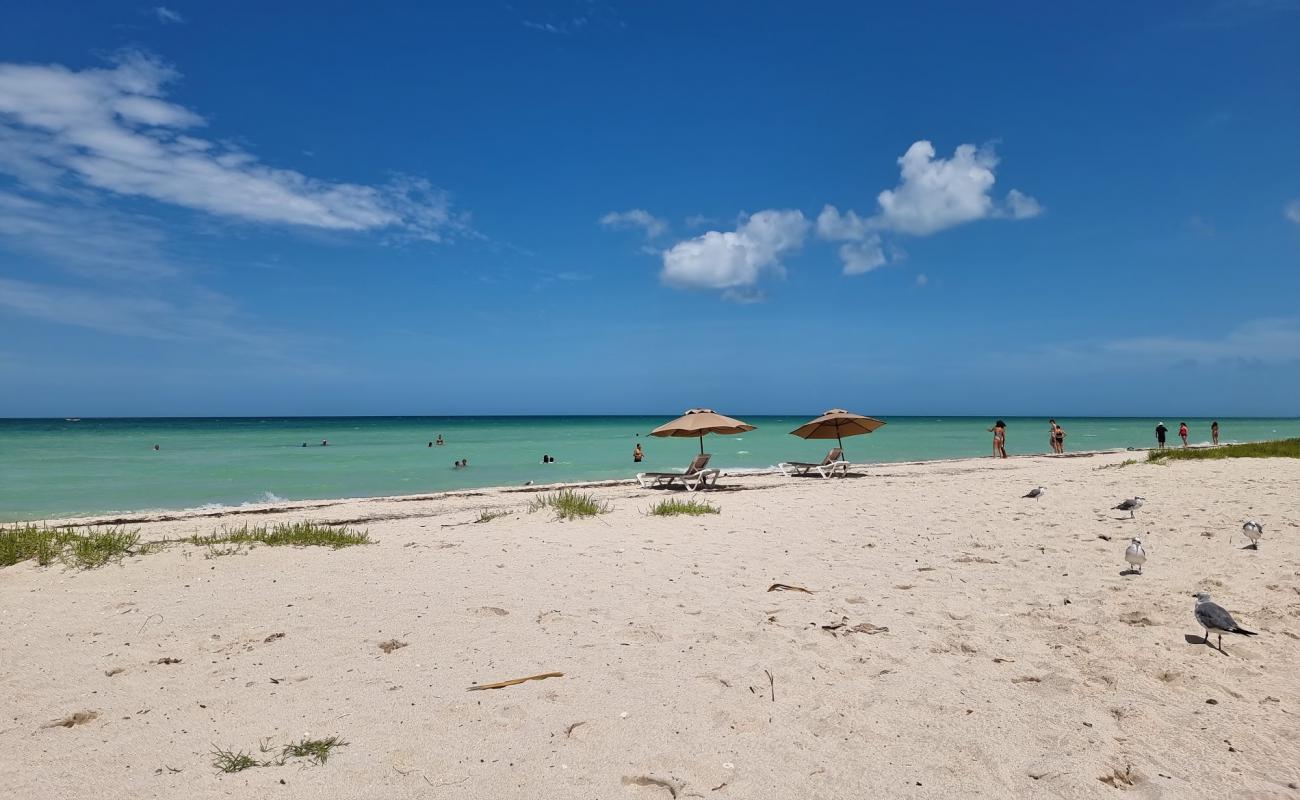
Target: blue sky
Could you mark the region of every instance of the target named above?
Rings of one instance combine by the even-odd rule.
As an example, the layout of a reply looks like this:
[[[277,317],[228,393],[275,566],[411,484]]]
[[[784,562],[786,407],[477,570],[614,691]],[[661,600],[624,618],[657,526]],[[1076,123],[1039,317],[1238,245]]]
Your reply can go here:
[[[702,404],[732,413],[813,412],[838,405],[873,414],[1298,415],[1300,400],[1300,3],[1275,0],[1194,3],[1006,4],[997,15],[962,4],[607,3],[169,3],[165,6],[106,2],[25,4],[0,27],[0,416],[553,413],[671,412]]]

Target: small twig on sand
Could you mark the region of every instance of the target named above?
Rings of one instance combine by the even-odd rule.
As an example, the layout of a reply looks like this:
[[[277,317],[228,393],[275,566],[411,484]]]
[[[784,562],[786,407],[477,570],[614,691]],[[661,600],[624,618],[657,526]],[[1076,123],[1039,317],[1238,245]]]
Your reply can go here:
[[[769,680],[771,691],[771,701],[775,702],[774,678],[771,672],[765,669],[765,673],[766,673]]]
[[[804,593],[812,594],[811,591],[803,587],[779,583],[773,583],[767,590],[768,592],[779,591],[794,591]]]
[[[565,674],[561,672],[550,672],[488,684],[479,684],[467,687],[468,691],[486,690],[503,688],[523,683],[529,681],[561,677]]]
[[[154,617],[158,617],[160,624],[164,619],[163,615],[159,613],[155,613],[150,615],[145,619],[140,628],[138,632],[142,633],[146,627]]]

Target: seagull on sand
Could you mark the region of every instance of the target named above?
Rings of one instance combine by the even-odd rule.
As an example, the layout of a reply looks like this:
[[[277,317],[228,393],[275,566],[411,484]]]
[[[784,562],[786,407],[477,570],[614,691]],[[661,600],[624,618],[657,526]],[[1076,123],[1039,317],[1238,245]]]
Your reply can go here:
[[[1264,531],[1264,526],[1252,519],[1243,524],[1242,529],[1244,534],[1251,542],[1250,549],[1258,549],[1258,541],[1261,537]]]
[[[1134,537],[1125,552],[1125,559],[1132,569],[1141,574],[1144,563],[1147,557],[1141,539]]]
[[[1145,499],[1139,495],[1123,501],[1112,509],[1114,510],[1129,511],[1132,519],[1134,516],[1134,512],[1144,505]]]
[[[1040,485],[1021,497],[1026,498],[1031,498],[1037,501],[1045,494],[1045,488]]]
[[[1240,627],[1226,609],[1211,601],[1209,593],[1204,591],[1195,593],[1196,602],[1194,613],[1196,620],[1206,631],[1204,639],[1205,644],[1209,645],[1208,635],[1212,631],[1218,633],[1218,649],[1223,653],[1222,642],[1222,632],[1234,633],[1247,636],[1254,636],[1258,634]]]

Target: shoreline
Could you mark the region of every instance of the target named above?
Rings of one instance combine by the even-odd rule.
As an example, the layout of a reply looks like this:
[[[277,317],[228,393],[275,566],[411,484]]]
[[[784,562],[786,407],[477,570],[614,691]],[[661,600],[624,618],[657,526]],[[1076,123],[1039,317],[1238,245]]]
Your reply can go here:
[[[577,489],[595,489],[638,486],[634,473],[632,477],[526,485],[492,485],[463,489],[408,494],[334,497],[247,503],[234,506],[208,505],[189,508],[160,508],[84,514],[23,520],[0,520],[0,525],[38,524],[53,527],[87,527],[158,523],[243,516],[261,516],[353,504],[367,504],[434,501],[457,498],[539,493]],[[891,467],[977,463],[988,461],[994,463],[1033,458],[1056,459],[1086,458],[1119,453],[1145,453],[1153,448],[1127,449],[1110,448],[1099,450],[1082,450],[1063,454],[1031,453],[1010,455],[1005,459],[982,456],[879,462],[850,462],[850,478],[870,477],[864,470]],[[785,478],[775,467],[722,471],[723,478],[744,480],[765,477]],[[690,493],[703,497],[726,489],[719,486],[719,490]],[[1206,449],[1214,445],[1192,445],[1187,449]],[[785,479],[791,481],[804,481],[806,477]]]

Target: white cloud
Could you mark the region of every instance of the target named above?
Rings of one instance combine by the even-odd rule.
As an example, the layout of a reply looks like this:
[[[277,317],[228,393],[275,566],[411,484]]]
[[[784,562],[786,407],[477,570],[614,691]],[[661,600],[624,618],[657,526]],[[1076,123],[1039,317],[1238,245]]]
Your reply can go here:
[[[843,274],[848,275],[863,274],[884,265],[887,261],[883,251],[881,236],[872,230],[871,220],[860,218],[852,209],[842,215],[834,206],[826,205],[818,216],[816,226],[818,234],[821,238],[832,241],[846,241],[838,250],[843,266]]]
[[[860,242],[852,243],[847,243],[841,246],[838,251],[843,264],[843,275],[854,275],[863,274],[885,265],[887,261],[882,249],[879,237],[874,236]]]
[[[684,220],[686,226],[692,228],[698,228],[716,224],[718,223],[718,219],[704,215],[697,214],[688,216]]]
[[[1026,219],[1039,216],[1043,211],[1042,207],[1037,200],[1022,193],[1018,190],[1012,188],[1007,196],[1007,214],[1013,219]]]
[[[801,211],[793,210],[765,210],[751,216],[740,224],[735,231],[724,232],[710,231],[698,237],[680,242],[663,253],[663,267],[661,277],[665,284],[676,288],[732,290],[728,299],[739,300],[755,296],[750,291],[764,275],[780,276],[785,273],[780,261],[781,256],[801,246],[810,224]]]
[[[833,241],[858,240],[870,235],[873,229],[870,220],[859,217],[854,211],[850,210],[842,215],[834,205],[826,205],[819,214],[816,222],[817,232],[821,238]]]
[[[156,18],[163,24],[182,23],[185,21],[181,14],[169,8],[162,6],[155,6],[152,10]]]
[[[936,158],[932,143],[918,140],[897,160],[901,167],[901,182],[895,189],[882,191],[877,198],[879,206],[878,221],[880,227],[907,234],[925,235],[991,215],[995,207],[989,193],[995,181],[994,170],[998,162],[991,149],[967,144],[959,145],[951,159]]]
[[[0,245],[15,251],[28,253],[76,272],[87,275],[153,279],[175,275],[177,271],[161,254],[163,236],[156,227],[142,220],[111,210],[69,204],[53,205],[0,190]]]
[[[604,215],[599,221],[601,225],[614,229],[641,228],[644,232],[647,239],[657,238],[667,231],[668,226],[666,221],[656,217],[643,209],[632,209],[624,212],[611,212]]]
[[[557,22],[540,22],[525,20],[521,23],[525,27],[542,32],[560,35],[568,35],[578,32],[587,26],[589,20],[581,16]]]
[[[266,357],[279,357],[294,337],[256,330],[237,315],[229,298],[219,293],[195,287],[169,298],[146,291],[37,283],[0,277],[0,312],[9,312],[52,323],[76,326],[114,335],[166,341],[216,341],[250,354]]]
[[[447,196],[422,179],[400,176],[381,186],[323,181],[295,171],[266,166],[249,153],[191,134],[206,123],[200,115],[166,100],[166,86],[178,77],[172,69],[147,55],[127,53],[112,68],[75,71],[58,65],[0,64],[0,168],[37,192],[87,187],[119,195],[138,196],[207,213],[254,222],[293,225],[344,231],[389,230],[432,241],[465,227],[463,219],[452,213]]]
[[[921,287],[925,287],[929,282],[928,275],[921,273],[916,276],[915,280],[916,286]]]
[[[1288,363],[1300,360],[1300,318],[1267,318],[1245,322],[1219,339],[1197,339],[1173,336],[1151,336],[1112,341],[1104,346],[1107,351],[1133,356],[1155,358],[1162,361],[1179,360],[1202,362],[1233,360],[1272,363]]]
[[[845,274],[860,274],[886,264],[881,235],[885,233],[925,236],[962,224],[993,217],[1025,219],[1040,215],[1044,210],[1037,200],[1015,189],[1010,191],[1004,204],[997,203],[992,195],[998,158],[991,147],[979,147],[969,144],[958,145],[951,159],[938,158],[931,142],[922,140],[913,143],[899,160],[901,182],[893,189],[880,192],[877,197],[878,208],[873,216],[863,217],[850,210],[841,213],[835,206],[826,206],[818,217],[818,234],[822,239],[851,242],[839,248]]]
[[[1284,209],[1284,216],[1293,223],[1300,224],[1300,199],[1289,202]]]

